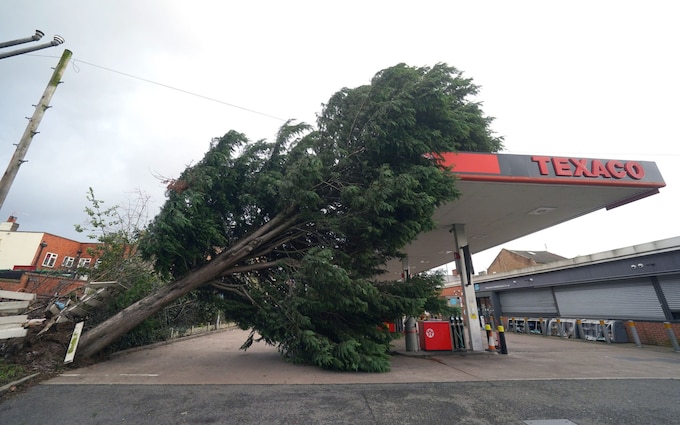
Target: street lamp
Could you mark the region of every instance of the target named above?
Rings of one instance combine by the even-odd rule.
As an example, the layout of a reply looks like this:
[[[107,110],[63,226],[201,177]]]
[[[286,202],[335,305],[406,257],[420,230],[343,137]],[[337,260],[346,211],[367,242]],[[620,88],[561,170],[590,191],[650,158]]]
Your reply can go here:
[[[59,35],[55,35],[52,41],[38,45],[4,53],[0,53],[0,59],[1,59],[35,51],[63,44],[66,40]],[[35,36],[0,43],[0,48],[6,47],[38,40],[45,34],[41,31],[37,30]]]

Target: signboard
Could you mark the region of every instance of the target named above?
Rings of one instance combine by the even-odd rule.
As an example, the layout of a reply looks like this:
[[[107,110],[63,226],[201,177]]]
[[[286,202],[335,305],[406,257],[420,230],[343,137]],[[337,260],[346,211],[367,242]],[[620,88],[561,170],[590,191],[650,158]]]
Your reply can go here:
[[[77,347],[82,330],[84,324],[85,323],[81,321],[76,324],[68,347],[64,362],[65,364],[72,363],[74,359],[76,352]]]
[[[598,159],[571,157],[476,153],[460,152],[441,154],[440,162],[443,166],[450,167],[462,180],[561,184],[619,186],[664,187],[665,183],[655,162],[611,159]]]

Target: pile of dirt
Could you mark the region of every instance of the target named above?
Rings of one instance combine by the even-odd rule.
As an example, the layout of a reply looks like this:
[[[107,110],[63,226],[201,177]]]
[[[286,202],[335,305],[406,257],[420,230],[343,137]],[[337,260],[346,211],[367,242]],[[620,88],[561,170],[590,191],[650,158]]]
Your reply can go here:
[[[65,323],[56,325],[42,335],[38,336],[39,328],[32,328],[24,339],[23,347],[15,354],[15,361],[23,366],[28,368],[33,372],[47,373],[59,368],[63,365],[64,359],[70,340],[73,329],[73,323]]]
[[[64,360],[73,330],[73,323],[64,323],[55,325],[46,332],[38,336],[42,327],[30,328],[25,338],[16,338],[0,341],[0,356],[5,364],[17,366],[23,370],[22,376],[17,379],[39,373],[39,375],[24,383],[15,390],[22,390],[50,378],[65,370]],[[5,384],[0,382],[0,387]]]

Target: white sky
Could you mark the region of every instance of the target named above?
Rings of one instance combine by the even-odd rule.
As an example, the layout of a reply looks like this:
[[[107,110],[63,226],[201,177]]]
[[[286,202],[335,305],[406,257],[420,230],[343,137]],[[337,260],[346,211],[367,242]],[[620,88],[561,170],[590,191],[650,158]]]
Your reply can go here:
[[[2,49],[0,53],[49,41],[57,33],[66,39],[65,45],[0,60],[0,166],[4,169],[40,97],[65,47],[73,52],[73,62],[67,70],[48,110],[0,213],[0,221],[15,213],[23,231],[43,231],[83,241],[85,236],[74,232],[74,225],[85,222],[86,193],[90,185],[107,206],[127,202],[131,193],[139,189],[151,195],[154,215],[164,200],[164,188],[157,176],[176,177],[188,165],[202,159],[211,139],[234,129],[253,139],[272,139],[285,118],[293,118],[314,124],[321,107],[337,89],[367,84],[376,72],[400,62],[417,67],[444,62],[457,67],[483,87],[479,97],[487,114],[496,118],[492,128],[505,138],[506,153],[644,160],[656,161],[668,186],[657,195],[610,211],[600,211],[504,245],[508,249],[550,251],[568,258],[680,235],[676,211],[680,197],[680,141],[678,135],[680,80],[678,6],[673,2],[587,1],[558,2],[458,1],[264,1],[254,2],[138,0],[91,2],[72,0],[5,0],[0,3],[0,42],[31,36],[37,28],[47,34],[40,42]],[[475,270],[486,270],[501,246],[474,256]],[[143,79],[220,100],[216,102],[148,82]]]

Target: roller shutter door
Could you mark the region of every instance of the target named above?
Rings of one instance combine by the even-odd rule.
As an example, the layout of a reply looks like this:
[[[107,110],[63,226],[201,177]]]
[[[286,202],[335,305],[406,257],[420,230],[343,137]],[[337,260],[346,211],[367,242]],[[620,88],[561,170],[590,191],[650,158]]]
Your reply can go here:
[[[555,288],[555,295],[561,316],[576,318],[598,318],[627,320],[632,319],[665,320],[665,315],[651,281],[641,279],[615,282],[577,285]]]
[[[557,311],[552,293],[550,289],[533,289],[531,290],[522,290],[503,292],[499,293],[502,314],[508,316],[513,316],[556,315]]]
[[[669,308],[673,311],[680,311],[680,276],[665,276],[663,277],[659,277],[659,283],[665,298],[668,304]]]

